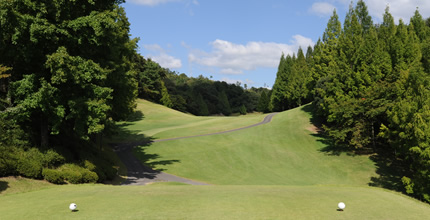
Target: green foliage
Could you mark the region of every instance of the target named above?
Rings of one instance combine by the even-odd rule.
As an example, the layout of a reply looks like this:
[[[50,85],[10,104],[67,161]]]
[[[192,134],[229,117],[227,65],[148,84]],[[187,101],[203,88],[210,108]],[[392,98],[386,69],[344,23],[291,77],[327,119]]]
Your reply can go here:
[[[245,106],[246,105],[242,105],[239,109],[239,113],[242,115],[246,115],[247,114],[247,110]]]
[[[66,3],[57,1],[13,1],[3,1],[0,5],[0,21],[2,31],[0,35],[0,66],[15,68],[8,70],[10,85],[6,93],[11,95],[10,112],[14,118],[33,138],[35,145],[48,146],[50,137],[54,135],[73,137],[83,139],[89,139],[90,134],[101,133],[110,119],[116,120],[123,119],[130,113],[135,105],[136,89],[135,74],[132,70],[131,58],[135,55],[136,41],[129,38],[129,24],[123,8],[118,5],[123,1],[109,0],[102,3],[90,1],[71,1]]]
[[[170,96],[166,87],[165,86],[163,81],[161,81],[161,97],[160,102],[165,106],[170,108],[174,105],[173,104],[171,100]]]
[[[267,95],[265,91],[263,91],[260,96],[259,102],[258,103],[257,110],[260,112],[266,113],[269,112],[269,101],[270,101],[268,96]]]
[[[31,178],[40,179],[42,176],[43,163],[42,165],[43,158],[43,155],[38,149],[34,148],[30,148],[29,150],[21,152],[19,158],[17,162],[17,172],[21,175]]]
[[[63,184],[64,182],[64,178],[61,172],[61,171],[54,169],[44,168],[42,172],[43,178],[49,182],[51,183],[58,184]]]
[[[312,49],[306,52],[306,58],[303,51],[300,47],[297,56],[298,57],[287,55],[285,58],[282,54],[278,69],[276,81],[273,87],[273,91],[269,97],[269,105],[272,111],[281,111],[296,107],[310,102],[313,88],[315,84],[312,79],[312,71],[310,67],[313,62],[313,54]]]
[[[218,98],[218,107],[224,115],[228,116],[232,113],[229,101],[227,96],[225,92],[223,91],[219,93]]]
[[[417,10],[408,25],[400,20],[397,26],[387,6],[381,24],[374,25],[364,1],[359,0],[355,7],[351,4],[342,28],[335,10],[328,23],[326,30],[311,52],[304,57],[300,48],[296,56],[282,55],[271,99],[270,105],[275,111],[284,110],[312,100],[309,98],[313,95],[313,104],[317,109],[318,116],[322,118],[324,131],[333,141],[336,146],[349,147],[352,151],[375,152],[392,151],[384,153],[393,156],[395,161],[400,161],[404,166],[397,171],[404,173],[406,177],[399,181],[405,186],[405,192],[426,201],[430,202],[430,177],[429,173],[430,155],[430,82],[429,76],[430,50],[430,28]]]
[[[240,108],[244,105],[246,108],[246,112],[252,112],[257,110],[257,104],[262,90],[269,90],[261,88],[256,88],[244,89],[238,84],[227,84],[226,82],[214,81],[202,76],[195,78],[186,76],[185,74],[178,74],[174,72],[168,71],[164,82],[173,105],[174,109],[184,112],[188,112],[197,115],[215,115],[217,114],[230,115],[234,113],[240,113]]]
[[[42,161],[43,163],[43,167],[46,167],[51,168],[56,167],[64,163],[65,161],[65,157],[62,155],[61,155],[54,150],[53,149],[49,149],[43,153],[43,157]]]
[[[98,181],[98,177],[96,173],[89,170],[81,167],[77,165],[67,163],[58,168],[58,169],[61,173],[61,174],[66,181],[73,184],[88,183],[94,183]]]
[[[0,146],[0,176],[4,176],[13,175],[17,173],[17,162],[19,157],[18,156],[16,147],[12,147]]]

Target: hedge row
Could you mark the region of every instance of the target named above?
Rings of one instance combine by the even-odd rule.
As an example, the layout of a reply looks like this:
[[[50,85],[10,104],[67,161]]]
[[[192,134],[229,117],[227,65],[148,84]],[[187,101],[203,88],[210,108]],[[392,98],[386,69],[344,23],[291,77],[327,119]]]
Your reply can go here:
[[[22,148],[8,147],[8,148],[0,146],[0,152],[2,157],[0,160],[0,176],[15,175],[19,175],[35,179],[44,179],[55,184],[62,184],[66,182],[74,184],[85,183],[95,183],[113,179],[116,174],[116,169],[113,168],[111,162],[100,158],[94,157],[90,160],[95,161],[85,160],[80,164],[70,163],[65,163],[66,159],[55,151],[51,149],[43,152],[36,148],[30,148],[26,150]]]

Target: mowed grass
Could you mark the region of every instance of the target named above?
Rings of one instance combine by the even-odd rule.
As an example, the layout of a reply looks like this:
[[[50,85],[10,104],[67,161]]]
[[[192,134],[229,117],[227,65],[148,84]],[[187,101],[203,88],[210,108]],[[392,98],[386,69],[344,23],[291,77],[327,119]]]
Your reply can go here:
[[[315,134],[315,129],[310,122],[310,116],[302,107],[276,115],[271,123],[248,129],[226,134],[154,143],[137,149],[136,153],[144,158],[157,158],[145,161],[169,173],[213,184],[208,186],[193,186],[180,183],[157,183],[144,186],[118,186],[94,184],[55,186],[42,181],[8,178],[0,178],[0,219],[254,219],[427,219],[430,214],[430,206],[402,194],[378,188],[367,186],[372,176],[377,176],[374,163],[366,156],[350,156],[346,154],[332,155],[322,137]],[[181,113],[141,100],[138,107],[144,111],[145,117],[123,125],[124,132],[122,138],[141,138],[140,134],[153,135],[157,138],[164,138],[193,135],[241,127],[260,122],[265,115],[254,115],[243,117],[197,117]],[[67,208],[71,202],[78,204],[78,212],[72,212]],[[337,211],[337,205],[340,201],[346,204],[345,211]],[[170,117],[171,121],[160,119],[162,115]]]
[[[220,117],[200,117],[187,114],[171,109],[165,107],[161,105],[155,104],[145,100],[140,99],[137,103],[137,120],[130,122],[123,122],[118,124],[127,132],[121,133],[117,139],[130,141],[137,140],[143,135],[156,139],[160,139],[178,137],[193,135],[205,134],[223,131],[255,124],[263,120],[264,115],[260,114],[253,114],[242,116]],[[139,117],[139,113],[144,116]],[[133,135],[126,135],[130,133]]]
[[[58,186],[42,190],[21,194],[0,196],[0,219],[248,219],[410,219],[427,219],[430,214],[430,209],[427,205],[399,194],[376,188],[364,187],[294,186],[202,186],[160,185],[156,184],[147,186],[116,186],[94,185],[74,185]],[[345,211],[337,211],[337,204],[340,200],[346,204]],[[72,212],[67,208],[72,202],[77,204],[78,212]]]
[[[330,155],[330,152],[325,152],[327,145],[323,143],[324,140],[313,132],[314,128],[310,121],[310,114],[304,111],[303,107],[280,113],[274,117],[271,123],[243,130],[225,134],[153,143],[136,150],[136,154],[142,158],[147,158],[146,155],[157,155],[156,159],[145,161],[149,164],[157,164],[155,168],[161,169],[168,173],[212,184],[235,185],[338,185],[367,186],[372,176],[376,176],[374,162],[370,160],[368,156],[350,156],[344,153],[339,155]],[[171,163],[168,161],[180,161]]]
[[[22,193],[34,191],[51,187],[54,185],[46,181],[36,180],[29,179],[20,177],[3,177],[1,178],[0,179],[0,195],[14,194],[18,193]],[[0,218],[1,220],[1,216],[0,214]]]

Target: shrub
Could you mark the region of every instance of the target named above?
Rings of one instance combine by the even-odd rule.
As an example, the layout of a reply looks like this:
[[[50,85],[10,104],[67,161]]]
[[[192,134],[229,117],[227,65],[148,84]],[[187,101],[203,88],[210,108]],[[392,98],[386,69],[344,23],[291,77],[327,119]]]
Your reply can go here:
[[[45,168],[44,170],[43,168],[42,174],[45,180],[47,180],[49,182],[56,184],[60,184],[64,183],[64,178],[61,172],[61,171],[53,169]]]
[[[21,156],[18,161],[17,168],[18,173],[26,177],[32,178],[39,179],[42,177],[42,171],[43,167],[42,164],[43,156],[37,148],[31,148],[27,151],[21,152]]]
[[[82,175],[79,171],[73,170],[66,170],[62,171],[64,178],[64,179],[70,183],[75,184],[83,183],[82,180]]]
[[[83,162],[83,166],[87,169],[91,171],[93,171],[97,168],[96,167],[93,163],[88,160],[86,160]]]
[[[94,183],[98,181],[98,176],[96,173],[89,170],[85,168],[79,166],[75,164],[71,164],[69,163],[61,166],[59,169],[61,172],[64,179],[70,183],[74,184],[85,183]]]
[[[10,147],[0,146],[0,176],[3,176],[12,175],[16,174],[18,157],[17,152],[18,154],[18,149],[15,147]]]
[[[82,181],[85,183],[96,183],[98,180],[99,179],[97,174],[94,172],[90,171],[86,169],[82,169]]]
[[[65,158],[61,155],[59,154],[55,151],[51,149],[50,149],[46,151],[43,156],[43,166],[46,167],[51,168],[59,165],[65,162]]]

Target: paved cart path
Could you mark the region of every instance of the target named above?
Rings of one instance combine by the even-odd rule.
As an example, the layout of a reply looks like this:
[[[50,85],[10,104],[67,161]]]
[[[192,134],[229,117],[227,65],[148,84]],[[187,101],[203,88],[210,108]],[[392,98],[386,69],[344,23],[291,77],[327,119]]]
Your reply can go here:
[[[210,185],[205,183],[187,179],[155,170],[142,164],[133,154],[132,152],[135,147],[149,143],[147,142],[134,142],[132,143],[124,143],[112,144],[114,150],[127,168],[127,179],[120,184],[123,185],[145,185],[149,183],[158,182],[179,182],[194,185]],[[190,136],[173,138],[153,140],[152,142],[156,142],[169,141],[190,138],[199,137],[222,134],[233,132],[250,128],[265,124],[271,122],[273,116],[278,113],[271,113],[264,118],[262,122],[248,126],[236,129],[213,133],[207,134]]]

